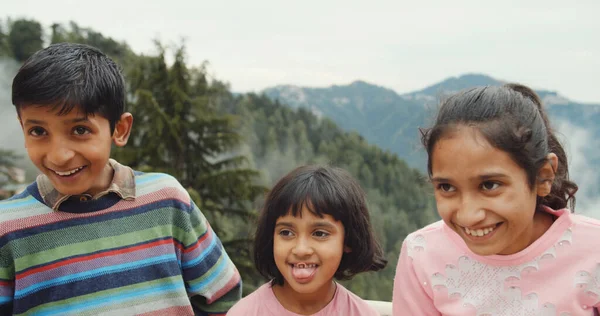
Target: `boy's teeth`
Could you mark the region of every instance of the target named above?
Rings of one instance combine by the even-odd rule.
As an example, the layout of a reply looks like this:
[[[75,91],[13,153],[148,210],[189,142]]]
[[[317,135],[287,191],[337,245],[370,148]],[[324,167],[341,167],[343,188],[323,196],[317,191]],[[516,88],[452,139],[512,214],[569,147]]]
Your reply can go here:
[[[496,225],[488,227],[481,229],[472,229],[474,230],[465,227],[464,229],[466,233],[473,236],[480,237],[488,234],[494,230],[495,226]]]
[[[73,174],[78,171],[82,169],[84,167],[80,167],[66,172],[53,171],[57,174],[61,176],[67,176]]]

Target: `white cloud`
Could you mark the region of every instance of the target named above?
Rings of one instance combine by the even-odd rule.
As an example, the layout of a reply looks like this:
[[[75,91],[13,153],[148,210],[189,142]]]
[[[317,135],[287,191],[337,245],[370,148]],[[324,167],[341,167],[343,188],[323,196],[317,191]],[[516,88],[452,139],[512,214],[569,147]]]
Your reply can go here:
[[[191,61],[197,64],[208,59],[221,79],[228,80],[235,91],[257,90],[280,84],[319,86],[347,83],[361,79],[392,88],[401,93],[419,89],[439,80],[467,72],[482,72],[504,79],[559,91],[570,99],[600,102],[600,91],[595,86],[600,67],[600,42],[595,40],[600,30],[600,20],[596,18],[600,2],[593,0],[570,2],[551,0],[484,2],[474,0],[413,2],[391,1],[316,1],[289,2],[270,0],[244,1],[198,1],[184,0],[167,3],[163,1],[127,1],[105,0],[99,3],[67,0],[43,1],[10,1],[2,5],[5,14],[12,17],[26,16],[41,20],[45,25],[72,20],[129,43],[138,52],[153,52],[152,39],[158,37],[166,42],[177,43],[181,37],[186,37]]]
[[[591,167],[589,150],[594,138],[591,133],[566,121],[557,121],[556,127],[558,127],[560,139],[568,156],[570,177],[580,187],[576,195],[576,212],[600,219],[600,196],[598,196],[597,187],[599,180],[600,173],[595,168]]]

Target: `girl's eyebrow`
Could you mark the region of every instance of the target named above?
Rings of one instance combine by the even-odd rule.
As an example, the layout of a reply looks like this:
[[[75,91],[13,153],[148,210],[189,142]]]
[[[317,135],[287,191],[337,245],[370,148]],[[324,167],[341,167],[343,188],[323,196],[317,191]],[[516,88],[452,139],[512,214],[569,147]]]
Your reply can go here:
[[[494,178],[507,178],[508,176],[502,173],[487,173],[489,174],[484,174],[478,177],[479,179],[483,181],[488,180]]]
[[[280,222],[276,224],[275,227],[276,228],[280,226],[287,227],[291,228],[295,226],[292,223],[288,222]]]
[[[509,177],[506,174],[495,172],[491,173],[489,173],[476,176],[477,177],[472,177],[471,180],[475,180],[484,181],[495,178],[505,178]],[[431,177],[431,182],[441,182],[443,183],[450,182],[450,178],[437,177],[433,177],[432,179]]]
[[[335,229],[335,225],[327,221],[315,221],[310,224],[311,227],[316,228],[324,228]],[[294,225],[290,222],[278,222],[275,226],[275,228],[282,226],[283,227],[293,228],[296,225]]]
[[[310,224],[314,227],[319,227],[333,229],[336,227],[331,223],[327,221],[317,221]]]

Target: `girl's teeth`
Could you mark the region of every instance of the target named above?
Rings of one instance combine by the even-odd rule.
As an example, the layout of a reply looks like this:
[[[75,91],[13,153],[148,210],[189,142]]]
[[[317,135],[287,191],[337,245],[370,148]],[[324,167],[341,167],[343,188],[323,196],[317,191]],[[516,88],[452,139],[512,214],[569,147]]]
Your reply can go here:
[[[312,268],[316,267],[316,264],[309,264],[299,263],[301,264],[296,264],[295,267],[298,268]]]
[[[467,234],[477,237],[481,237],[488,234],[494,230],[495,226],[491,226],[483,229],[476,229],[472,230],[468,228],[465,227],[464,229]]]

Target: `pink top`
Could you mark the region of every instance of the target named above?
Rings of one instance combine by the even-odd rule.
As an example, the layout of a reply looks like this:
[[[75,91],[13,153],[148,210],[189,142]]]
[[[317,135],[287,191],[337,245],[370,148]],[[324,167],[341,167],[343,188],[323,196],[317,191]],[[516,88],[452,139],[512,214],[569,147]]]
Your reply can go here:
[[[240,315],[251,316],[301,316],[287,310],[279,303],[272,290],[270,282],[268,282],[249,295],[245,297],[232,307],[227,314],[227,316],[236,316]],[[317,313],[310,316],[330,316],[334,315],[353,316],[379,316],[379,314],[374,308],[370,306],[363,300],[339,284],[337,284],[336,292],[331,302]]]
[[[505,315],[560,316],[593,315],[593,306],[600,307],[600,221],[571,213],[567,210],[545,210],[559,217],[544,235],[522,251],[511,255],[478,256],[470,251],[460,236],[443,222],[437,222],[411,234],[404,241],[396,272],[393,296],[393,315],[443,315],[462,316]]]

